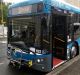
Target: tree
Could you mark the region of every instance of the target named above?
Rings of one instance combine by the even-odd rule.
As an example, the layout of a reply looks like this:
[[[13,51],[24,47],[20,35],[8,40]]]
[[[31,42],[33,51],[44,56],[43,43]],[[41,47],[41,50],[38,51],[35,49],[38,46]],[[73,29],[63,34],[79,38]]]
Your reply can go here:
[[[8,6],[12,3],[6,3],[8,4],[2,3],[3,13],[3,22],[7,22],[8,9]],[[1,7],[1,2],[0,4],[0,15],[1,13],[0,18],[0,25],[1,23],[1,18],[2,20],[1,16],[2,18]]]

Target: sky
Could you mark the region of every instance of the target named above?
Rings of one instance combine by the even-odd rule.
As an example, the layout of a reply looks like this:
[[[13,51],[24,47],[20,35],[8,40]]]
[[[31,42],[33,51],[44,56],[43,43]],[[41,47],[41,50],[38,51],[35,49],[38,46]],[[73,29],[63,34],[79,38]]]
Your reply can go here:
[[[17,3],[19,2],[26,1],[28,0],[2,0],[5,2]]]

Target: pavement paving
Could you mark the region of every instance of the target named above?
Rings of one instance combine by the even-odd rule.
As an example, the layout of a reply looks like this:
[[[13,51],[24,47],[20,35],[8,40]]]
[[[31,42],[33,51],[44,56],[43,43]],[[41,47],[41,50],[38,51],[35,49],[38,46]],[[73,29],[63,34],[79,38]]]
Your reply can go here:
[[[80,75],[80,58],[79,60],[75,62],[71,65],[65,69],[60,73],[57,75]]]
[[[68,61],[67,61],[63,64],[58,67],[49,73],[45,75],[80,75],[80,69],[79,71],[80,65],[80,55],[79,55],[74,58]],[[77,70],[77,71],[76,72],[76,70]]]

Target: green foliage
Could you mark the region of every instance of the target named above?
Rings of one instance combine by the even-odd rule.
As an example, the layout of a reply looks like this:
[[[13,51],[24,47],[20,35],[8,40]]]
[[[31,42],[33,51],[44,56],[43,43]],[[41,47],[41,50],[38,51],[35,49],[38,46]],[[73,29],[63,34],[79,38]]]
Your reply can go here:
[[[7,22],[8,9],[8,7],[10,4],[11,3],[6,4],[4,3],[2,4],[3,12],[3,22]],[[1,2],[0,5],[0,24],[1,22],[1,16],[2,18],[1,9]]]

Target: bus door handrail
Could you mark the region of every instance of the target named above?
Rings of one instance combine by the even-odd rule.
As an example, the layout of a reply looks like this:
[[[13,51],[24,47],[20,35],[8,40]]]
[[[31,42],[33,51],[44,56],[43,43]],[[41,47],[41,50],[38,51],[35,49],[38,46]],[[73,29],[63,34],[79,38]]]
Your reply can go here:
[[[59,38],[55,37],[54,38],[62,42],[66,42],[65,41]]]
[[[44,39],[42,40],[47,43],[48,45],[49,43],[50,42]]]

